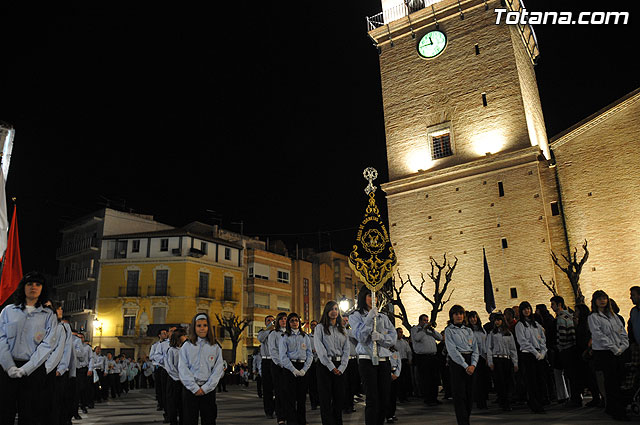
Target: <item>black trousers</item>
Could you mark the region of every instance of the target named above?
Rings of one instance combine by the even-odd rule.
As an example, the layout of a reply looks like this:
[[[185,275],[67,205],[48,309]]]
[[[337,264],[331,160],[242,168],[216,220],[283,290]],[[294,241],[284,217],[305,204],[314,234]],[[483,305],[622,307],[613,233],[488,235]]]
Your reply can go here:
[[[44,387],[42,391],[42,397],[41,404],[43,408],[40,412],[40,422],[44,424],[50,422],[52,418],[51,414],[55,399],[55,382],[56,374],[55,370],[51,372],[46,374]]]
[[[358,363],[357,358],[352,358],[354,359],[350,359],[346,370],[345,371],[345,400],[343,404],[345,410],[352,410],[354,406],[354,397],[361,393],[361,382]]]
[[[78,414],[78,396],[79,396],[77,388],[77,377],[69,377],[68,386],[68,390],[65,394],[64,401],[63,424],[70,422],[73,416]],[[76,370],[76,375],[78,372]]]
[[[473,394],[473,376],[467,374],[467,370],[449,358],[449,365],[451,388],[457,422],[460,425],[466,425],[470,423],[470,416],[472,408]],[[468,364],[470,361],[470,355],[468,360],[466,359]]]
[[[387,406],[390,395],[391,370],[389,361],[380,361],[378,365],[374,366],[371,360],[365,359],[360,359],[358,363],[360,375],[364,386],[366,398],[365,417],[365,425],[381,425],[384,423]]]
[[[318,406],[320,402],[319,397],[319,392],[317,376],[317,369],[323,367],[323,365],[317,361],[313,361],[312,364],[307,372],[308,378],[308,390],[311,407],[314,408]]]
[[[65,400],[68,394],[72,392],[70,387],[68,371],[60,376],[56,376],[56,370],[50,373],[54,375],[53,393],[51,410],[49,413],[49,424],[57,425],[59,424],[66,425],[66,413],[67,413]]]
[[[416,354],[415,357],[417,364],[419,377],[418,382],[422,384],[422,395],[423,393],[425,403],[435,403],[437,400],[439,382],[438,381],[439,376],[438,375],[439,364],[437,356],[434,354]]]
[[[255,377],[256,386],[257,392],[258,397],[262,398],[262,378],[260,374],[256,374]]]
[[[486,408],[488,396],[490,381],[489,368],[485,359],[481,356],[480,356],[473,375],[473,399],[479,408]]]
[[[282,406],[285,412],[285,417],[288,425],[306,425],[306,397],[308,386],[308,378],[306,374],[302,377],[296,377],[290,370],[282,368],[282,389],[281,393],[282,397]],[[292,362],[293,366],[300,371],[303,367],[305,362]]]
[[[169,377],[165,369],[159,366],[159,380],[156,381],[156,384],[159,388],[161,400],[161,406],[166,413],[166,390]]]
[[[283,421],[286,419],[282,400],[283,396],[283,368],[279,366],[272,362],[271,369],[271,373],[273,385],[275,404],[275,412],[278,422]]]
[[[46,372],[44,364],[29,375],[19,378],[10,378],[0,366],[0,425],[14,425],[15,415],[18,414],[18,425],[40,425],[40,412],[45,408],[42,404],[43,396],[43,390],[45,386],[46,376]],[[27,362],[20,362],[16,361],[16,367],[20,367]]]
[[[78,400],[81,406],[85,408],[94,405],[93,399],[91,397],[92,391],[89,391],[89,385],[93,386],[92,384],[93,380],[93,376],[87,376],[88,371],[88,367],[84,367],[76,370],[75,387],[73,387],[75,391],[77,391],[78,396]]]
[[[182,392],[182,406],[184,414],[184,425],[198,425],[198,420],[200,417],[201,425],[215,425],[217,416],[216,393],[216,388],[208,393],[201,396],[196,396],[190,391],[183,387]]]
[[[173,425],[183,424],[184,420],[182,406],[182,391],[184,387],[180,380],[176,381],[169,377],[167,384],[166,401],[166,409],[169,421]]]
[[[342,425],[342,412],[344,400],[345,386],[346,377],[344,374],[340,375],[336,375],[321,363],[318,363],[316,370],[316,378],[320,407],[321,420],[323,425]],[[339,367],[339,362],[334,362],[335,368]]]
[[[582,390],[583,386],[581,381],[578,376],[578,372],[581,361],[577,349],[574,345],[573,347],[558,352],[560,366],[562,367],[565,377],[569,380],[569,384],[571,395],[571,401],[575,403],[582,403]]]
[[[397,394],[399,401],[408,401],[408,395],[412,393],[412,387],[411,366],[408,359],[401,359],[402,364],[401,373],[397,387],[398,387]]]
[[[509,408],[511,403],[510,400],[510,395],[513,391],[514,383],[514,379],[513,364],[511,359],[494,357],[493,360],[494,367],[493,374],[497,395],[498,404],[503,408]]]
[[[270,416],[274,414],[275,408],[274,392],[273,383],[273,376],[271,370],[273,364],[270,359],[262,359],[261,363],[262,377],[262,394],[264,411],[267,416]]]
[[[519,352],[520,364],[523,370],[523,377],[526,387],[528,405],[532,411],[537,412],[543,411],[543,405],[546,392],[546,385],[544,375],[546,372],[546,368],[543,362],[545,360],[539,360],[532,354],[524,352]]]
[[[161,375],[164,370],[161,366],[156,366],[155,370],[154,370],[153,374],[155,385],[155,389],[156,399],[158,407],[164,409],[164,397],[162,393]]]
[[[610,350],[593,350],[594,363],[597,370],[602,370],[604,377],[604,382],[606,402],[606,407],[605,412],[616,417],[620,417],[625,415],[626,407],[620,387],[624,371],[624,365],[621,356],[615,356]]]
[[[395,379],[392,378],[390,388],[390,393],[387,408],[386,414],[386,418],[391,418],[395,416],[397,404],[397,400],[398,392],[400,384],[400,376]]]
[[[108,374],[106,375],[105,376],[106,380],[108,389],[110,391],[111,397],[111,398],[115,399],[117,395],[117,384],[119,379],[119,375],[117,374]]]
[[[94,383],[94,387],[95,397],[96,401],[104,400],[105,401],[108,399],[109,385],[106,372],[99,370],[95,371],[97,372],[99,378],[98,382]]]

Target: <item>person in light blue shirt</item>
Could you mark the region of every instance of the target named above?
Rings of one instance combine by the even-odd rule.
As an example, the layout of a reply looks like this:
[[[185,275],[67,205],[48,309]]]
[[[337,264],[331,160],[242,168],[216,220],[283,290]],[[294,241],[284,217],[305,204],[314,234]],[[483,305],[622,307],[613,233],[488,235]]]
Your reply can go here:
[[[75,387],[73,390],[77,395],[78,403],[85,414],[88,407],[94,408],[94,397],[93,372],[89,370],[89,365],[90,359],[93,353],[90,347],[84,343],[84,336],[76,332],[73,332],[72,344],[75,358],[75,380],[73,380]],[[74,415],[78,417],[77,408],[74,411]]]
[[[624,361],[622,355],[629,346],[629,339],[622,322],[612,310],[611,301],[605,291],[597,289],[592,296],[591,308],[592,313],[588,316],[588,322],[592,337],[593,360],[596,370],[601,370],[604,376],[604,381],[606,401],[606,407],[605,412],[617,420],[629,420],[626,411],[626,405],[620,388],[624,372]]]
[[[43,306],[48,299],[46,278],[37,272],[29,272],[21,279],[15,293],[16,302],[5,307],[0,314],[0,365],[2,369],[0,373],[0,423],[13,423],[16,411],[18,413],[19,423],[38,423],[39,408],[34,408],[34,399],[39,403],[44,399],[43,391],[45,387],[46,373],[44,364],[57,344],[56,336],[57,316],[49,309]]]
[[[108,390],[110,393],[112,400],[119,396],[117,393],[117,382],[119,378],[119,371],[118,366],[111,352],[108,352],[104,363],[105,365],[105,374],[107,385]]]
[[[487,335],[477,311],[469,311],[467,315],[468,326],[472,329],[478,346],[479,356],[478,362],[474,373],[473,386],[473,397],[478,409],[484,410],[488,409],[487,403],[490,384],[490,374],[487,362],[487,356],[486,341]]]
[[[65,323],[62,319],[63,311],[61,302],[49,303],[45,304],[56,314],[58,320],[57,333],[57,342],[56,346],[45,363],[45,367],[47,374],[47,386],[45,391],[49,396],[49,405],[44,411],[43,423],[55,424],[67,422],[63,416],[64,396],[69,390],[68,386],[69,382],[69,366],[71,358],[72,344],[72,340],[73,336],[68,322]]]
[[[182,392],[182,399],[185,425],[197,425],[199,416],[203,425],[215,425],[217,416],[216,387],[224,373],[222,351],[214,337],[209,317],[206,313],[199,313],[194,316],[188,332],[188,340],[181,346],[178,364],[179,375],[184,388]]]
[[[486,341],[488,366],[493,372],[494,381],[498,398],[497,399],[499,405],[505,411],[512,411],[509,397],[513,388],[514,372],[518,371],[518,357],[516,345],[513,335],[509,330],[503,314],[498,312],[493,314],[493,329],[488,333]]]
[[[106,357],[101,352],[101,346],[96,346],[90,354],[89,368],[89,372],[91,376],[90,382],[92,383],[94,390],[95,401],[99,403],[108,399],[108,393],[109,387],[106,366]]]
[[[397,421],[399,419],[395,416],[397,405],[398,387],[401,383],[399,379],[402,373],[402,362],[401,353],[394,347],[389,348],[392,353],[390,359],[389,358],[391,369],[391,386],[390,397],[388,401],[386,417],[387,419],[387,423],[392,423]]]
[[[319,324],[315,325],[314,342],[319,363],[316,370],[317,382],[321,414],[323,424],[330,424],[341,425],[343,404],[345,399],[345,373],[349,363],[350,345],[340,314],[338,303],[330,300],[325,306]]]
[[[271,367],[271,371],[274,394],[275,413],[278,424],[285,424],[285,412],[282,398],[283,390],[283,367],[281,363],[279,352],[279,341],[282,337],[286,329],[287,314],[281,311],[277,316],[275,322],[275,328],[269,333],[267,341],[268,341],[269,352],[272,362]]]
[[[349,315],[343,315],[343,323],[349,342],[349,360],[347,368],[345,372],[345,378],[346,386],[345,390],[344,413],[346,414],[350,414],[356,411],[353,399],[361,394],[361,381],[358,368],[358,362],[356,349],[357,345],[357,341],[354,336],[353,331],[349,323]]]
[[[164,376],[166,384],[166,372],[162,364],[164,357],[162,352],[160,349],[161,343],[167,339],[167,329],[160,329],[157,334],[158,340],[151,346],[149,355],[154,369],[153,374],[154,385],[157,403],[157,410],[164,410],[164,398],[165,394],[162,390],[164,389],[162,382]]]
[[[258,333],[257,338],[260,343],[260,359],[261,357],[260,373],[264,413],[267,418],[272,419],[274,414],[275,408],[273,377],[271,370],[274,365],[271,360],[271,356],[269,351],[268,338],[269,336],[275,328],[275,318],[271,315],[267,315],[265,318],[265,328],[260,330]]]
[[[178,425],[178,417],[181,421],[184,419],[182,405],[182,391],[184,387],[180,381],[179,366],[179,360],[180,350],[187,338],[186,330],[181,327],[177,327],[172,333],[170,340],[170,346],[165,361],[165,365],[169,378],[167,383],[166,402],[167,416],[171,425]]]
[[[473,375],[479,359],[479,352],[476,338],[472,330],[466,326],[465,309],[459,305],[454,305],[449,312],[449,324],[444,332],[444,339],[448,357],[451,387],[456,417],[458,424],[469,424],[473,398]]]
[[[543,405],[547,390],[544,378],[548,366],[545,362],[545,358],[547,353],[546,339],[543,327],[536,322],[531,304],[526,301],[522,301],[519,306],[520,319],[515,327],[516,338],[520,348],[519,357],[519,362],[522,367],[523,376],[526,383],[528,404],[531,410],[535,413],[545,413]]]
[[[283,335],[279,340],[279,349],[280,363],[283,368],[283,404],[287,425],[306,425],[306,412],[305,408],[307,388],[308,384],[306,374],[313,361],[310,338],[300,327],[300,320],[298,314],[293,312],[288,315],[286,323],[286,329]]]
[[[378,312],[377,306],[372,305],[372,298],[371,291],[364,285],[358,294],[357,310],[350,317],[350,322],[355,337],[358,342],[356,348],[359,360],[358,362],[360,375],[362,379],[366,394],[365,419],[365,425],[381,425],[385,419],[388,401],[390,396],[391,370],[389,362],[391,355],[390,347],[394,346],[397,341],[397,332],[387,316]],[[375,341],[377,351],[377,356],[373,350]],[[374,330],[374,317],[376,325]]]

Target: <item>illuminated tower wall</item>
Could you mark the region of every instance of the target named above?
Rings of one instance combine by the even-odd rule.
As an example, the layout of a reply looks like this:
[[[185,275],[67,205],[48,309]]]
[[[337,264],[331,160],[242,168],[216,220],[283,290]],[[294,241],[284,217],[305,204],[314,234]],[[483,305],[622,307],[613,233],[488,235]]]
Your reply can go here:
[[[555,271],[548,252],[566,252],[566,240],[562,219],[555,209],[558,200],[555,169],[548,162],[550,156],[533,66],[538,51],[530,28],[495,24],[496,15],[493,9],[502,7],[499,2],[472,1],[460,2],[445,0],[422,9],[410,10],[408,16],[397,18],[397,13],[384,13],[386,23],[368,32],[380,48],[380,64],[390,182],[382,186],[387,195],[391,238],[398,256],[400,273],[420,282],[420,273],[430,272],[429,256],[441,261],[444,253],[459,260],[453,279],[454,294],[449,305],[457,303],[480,312],[484,319],[482,249],[486,248],[498,309],[505,309],[528,299],[532,304],[549,302],[550,292],[541,284],[539,276],[556,280],[564,293],[569,293],[567,281]],[[417,47],[423,37],[435,29],[447,36],[446,48],[434,58],[426,59],[419,55]],[[430,307],[419,297],[406,292],[405,299],[413,323],[419,313],[430,311]]]

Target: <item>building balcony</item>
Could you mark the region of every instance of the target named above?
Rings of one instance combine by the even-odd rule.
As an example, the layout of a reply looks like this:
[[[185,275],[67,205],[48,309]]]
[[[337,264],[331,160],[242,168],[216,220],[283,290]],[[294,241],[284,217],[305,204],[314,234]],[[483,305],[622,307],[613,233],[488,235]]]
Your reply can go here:
[[[63,259],[67,257],[84,253],[88,251],[98,251],[99,247],[97,238],[93,237],[77,240],[63,244],[62,246],[57,249],[56,254],[56,258],[59,260]]]
[[[86,297],[82,297],[74,300],[64,301],[63,312],[66,314],[72,314],[83,313],[86,311],[92,311],[94,307],[94,300],[91,300]]]
[[[154,285],[152,286],[148,286],[147,289],[147,296],[152,297],[166,297],[171,296],[170,286],[163,287],[159,287]]]
[[[215,298],[215,292],[213,289],[197,288],[195,297],[198,299],[210,300],[214,300]]]
[[[137,330],[135,328],[131,328],[125,327],[122,325],[117,325],[116,328],[116,335],[114,336],[121,337],[134,337],[138,336]]]
[[[82,269],[72,271],[65,275],[53,277],[53,285],[74,284],[78,284],[85,283],[91,281],[95,281],[95,276],[93,272],[92,268],[87,267]]]
[[[239,302],[239,298],[235,295],[231,293],[229,293],[223,292],[222,297],[220,300],[222,302],[238,303]]]
[[[141,297],[141,290],[139,286],[123,286],[118,288],[118,297]]]

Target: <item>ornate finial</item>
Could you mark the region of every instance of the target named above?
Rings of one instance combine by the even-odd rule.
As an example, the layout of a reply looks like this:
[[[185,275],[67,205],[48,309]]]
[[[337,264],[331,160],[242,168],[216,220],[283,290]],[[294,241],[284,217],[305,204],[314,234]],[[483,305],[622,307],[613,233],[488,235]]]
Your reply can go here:
[[[378,175],[377,170],[371,167],[369,167],[364,170],[363,175],[365,179],[369,182],[367,186],[364,191],[368,195],[376,190],[376,186],[374,186],[372,182],[376,179]]]

